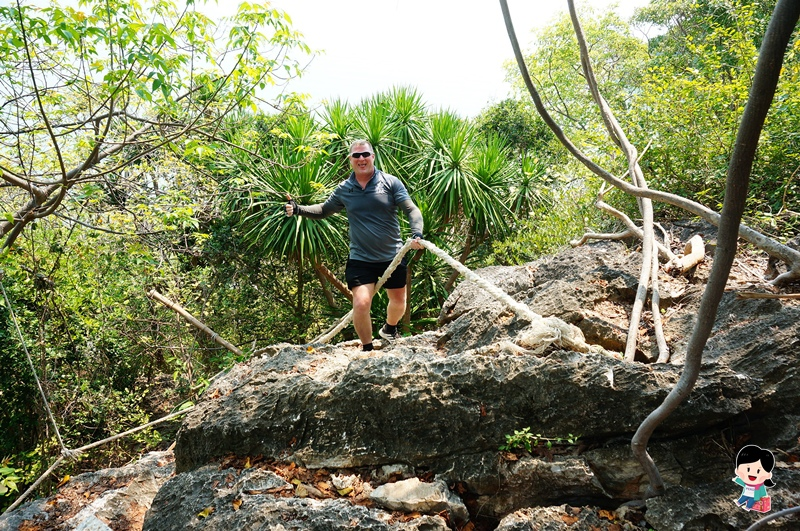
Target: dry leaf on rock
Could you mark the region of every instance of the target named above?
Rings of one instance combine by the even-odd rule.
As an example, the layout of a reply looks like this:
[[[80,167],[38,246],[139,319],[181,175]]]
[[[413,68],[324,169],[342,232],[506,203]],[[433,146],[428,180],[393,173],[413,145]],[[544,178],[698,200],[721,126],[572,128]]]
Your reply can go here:
[[[401,522],[406,523],[410,521],[421,517],[422,515],[421,513],[414,511],[416,512],[407,513],[403,514],[399,519]]]
[[[566,525],[570,526],[574,524],[578,521],[578,517],[564,514],[565,515],[560,515],[562,520]]]
[[[215,510],[216,509],[212,506],[208,506],[196,515],[200,518],[206,518],[212,514]]]

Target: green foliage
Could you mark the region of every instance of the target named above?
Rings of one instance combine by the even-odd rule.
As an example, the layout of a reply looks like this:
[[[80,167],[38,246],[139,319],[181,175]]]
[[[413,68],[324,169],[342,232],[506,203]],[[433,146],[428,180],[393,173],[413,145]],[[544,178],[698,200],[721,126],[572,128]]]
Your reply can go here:
[[[739,121],[746,102],[760,43],[774,3],[755,0],[710,0],[690,1],[656,0],[637,13],[636,23],[660,30],[645,43],[634,36],[633,28],[611,13],[600,16],[588,11],[579,14],[587,39],[600,90],[632,142],[646,152],[640,162],[650,186],[688,197],[715,209],[721,208],[728,163]],[[800,165],[800,139],[797,135],[800,84],[800,49],[796,38],[787,53],[779,87],[764,129],[751,180],[751,195],[745,215],[747,222],[777,234],[791,234],[797,230],[798,195],[797,170]],[[623,157],[605,131],[582,75],[572,25],[566,16],[540,31],[528,62],[531,73],[547,107],[569,137],[594,161],[620,175],[626,171]],[[687,214],[673,207],[656,203],[656,216],[683,217]],[[522,101],[529,98],[514,67],[509,67]],[[636,208],[627,200],[622,210],[636,218]],[[514,113],[506,112],[513,131],[519,121]]]
[[[39,425],[38,413],[40,409],[40,401],[35,383],[23,351],[19,346],[5,301],[0,302],[0,364],[4,369],[0,374],[0,401],[2,401],[4,414],[0,418],[0,455],[13,455],[28,448],[35,443]],[[0,279],[5,285],[6,279]]]
[[[116,191],[131,175],[131,166],[146,162],[164,148],[195,157],[209,156],[208,143],[217,136],[220,121],[235,109],[256,108],[255,92],[300,73],[293,53],[307,54],[310,50],[291,27],[288,16],[266,4],[242,3],[234,16],[213,22],[193,5],[179,7],[173,0],[150,0],[144,3],[115,0],[84,0],[76,6],[0,6],[0,70],[6,82],[0,85],[0,98],[7,103],[0,107],[0,136],[6,140],[0,145],[0,174],[7,187],[0,196],[0,207],[7,222],[0,224],[0,236],[6,236],[5,247],[12,245],[25,225],[39,218],[65,214],[72,190],[89,184]],[[179,208],[164,213],[167,225],[194,223],[193,211]],[[111,204],[128,215],[128,189]],[[157,192],[139,206],[159,203]]]
[[[579,144],[586,143],[594,148],[609,145],[605,128],[582,75],[579,49],[569,16],[565,14],[550,25],[536,32],[534,50],[525,58],[529,71],[545,105],[570,137]],[[647,59],[647,50],[645,44],[633,35],[631,28],[612,10],[599,14],[590,9],[580,9],[579,16],[587,41],[595,73],[601,92],[619,117],[623,117],[634,96],[640,89],[644,63]],[[508,64],[509,75],[520,99],[531,100],[516,66]]]
[[[554,146],[550,147],[555,139],[549,128],[539,116],[529,99],[516,99],[508,98],[483,110],[475,120],[475,126],[481,135],[495,135],[504,139],[514,151],[521,155],[531,152],[535,153],[541,158],[550,153]]]
[[[512,169],[509,163],[508,152],[496,136],[483,143],[475,136],[475,131],[470,125],[451,113],[441,112],[431,117],[431,140],[426,152],[429,170],[423,186],[429,198],[429,205],[435,209],[442,222],[439,227],[444,230],[456,223],[461,216],[471,226],[470,233],[479,234],[491,229],[502,234],[506,230],[509,212],[503,201]]]
[[[635,128],[634,136],[653,143],[641,165],[650,176],[651,185],[697,200],[716,210],[721,207],[728,163],[738,125],[747,99],[760,43],[774,3],[748,0],[725,1],[703,0],[698,2],[656,2],[639,14],[639,20],[663,25],[664,32],[650,43],[651,56],[639,95],[633,100],[633,107],[640,110],[641,117],[632,123]],[[765,126],[751,178],[750,197],[746,214],[750,221],[778,232],[792,232],[799,200],[796,185],[792,184],[800,163],[800,141],[796,133],[800,124],[798,116],[800,81],[797,40],[787,54],[779,86]]]
[[[527,218],[517,222],[511,235],[503,240],[494,242],[492,246],[492,254],[487,260],[487,264],[513,265],[522,264],[553,253],[566,246],[569,242],[589,230],[601,230],[613,228],[613,222],[593,205],[599,185],[595,179],[587,179],[586,183],[575,182],[541,190],[545,198],[534,207]]]
[[[22,479],[18,476],[22,474],[22,470],[16,468],[10,467],[10,459],[5,457],[0,463],[0,496],[8,496],[19,491],[17,485]]]
[[[506,451],[525,450],[530,453],[532,449],[542,443],[549,449],[554,445],[576,445],[580,436],[569,434],[566,438],[558,437],[552,438],[543,436],[540,434],[532,434],[529,426],[520,430],[515,430],[513,434],[505,434],[506,443],[498,448],[501,451]]]
[[[316,262],[347,246],[342,236],[343,218],[338,216],[312,223],[302,223],[300,216],[288,218],[283,211],[287,193],[302,205],[323,202],[338,183],[340,176],[335,165],[330,162],[322,144],[314,144],[315,125],[308,115],[289,118],[280,130],[276,130],[258,142],[262,150],[260,159],[252,160],[232,153],[225,173],[235,176],[231,181],[231,193],[227,194],[228,210],[237,213],[237,221],[245,239],[250,245],[259,247],[264,253]],[[285,132],[286,138],[275,138]]]

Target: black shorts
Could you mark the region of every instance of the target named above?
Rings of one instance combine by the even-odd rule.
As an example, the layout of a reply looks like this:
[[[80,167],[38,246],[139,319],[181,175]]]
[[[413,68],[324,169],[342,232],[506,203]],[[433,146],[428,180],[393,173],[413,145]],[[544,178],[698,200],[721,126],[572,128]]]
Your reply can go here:
[[[345,274],[348,287],[351,289],[356,286],[377,283],[378,279],[384,274],[391,262],[367,262],[358,260],[348,259]],[[387,289],[401,288],[406,286],[407,264],[405,256],[386,282],[383,287]]]

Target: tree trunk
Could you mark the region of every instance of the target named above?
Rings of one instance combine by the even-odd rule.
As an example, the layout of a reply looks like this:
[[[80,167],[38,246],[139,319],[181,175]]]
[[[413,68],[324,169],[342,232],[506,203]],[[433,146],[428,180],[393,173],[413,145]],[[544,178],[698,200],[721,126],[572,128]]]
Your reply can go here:
[[[318,267],[318,264],[314,264],[313,269],[314,269],[314,273],[319,282],[325,298],[329,307],[334,308],[338,307],[334,298],[333,294],[328,287],[326,283],[326,277],[323,275]]]
[[[353,297],[352,293],[345,284],[340,281],[323,263],[314,263],[314,268],[318,278],[322,277],[327,280],[350,301],[352,302]],[[323,289],[325,289],[324,284],[323,285]],[[322,280],[320,280],[321,284]]]
[[[459,262],[464,265],[472,249],[473,231],[469,231],[467,236],[465,247],[460,257],[459,258]],[[448,293],[452,292],[454,285],[460,274],[457,270],[454,270],[450,277],[448,279],[444,287],[444,288]]]
[[[662,495],[665,491],[664,483],[654,462],[647,452],[647,445],[653,432],[680,404],[690,393],[699,375],[704,347],[711,332],[737,248],[740,221],[746,202],[750,175],[760,134],[778,82],[785,52],[800,14],[800,3],[796,0],[779,0],[774,10],[762,44],[749,97],[740,125],[728,169],[725,194],[712,269],[697,314],[697,320],[688,344],[684,368],[679,380],[660,406],[649,415],[639,427],[631,442],[632,451],[647,472],[650,484],[647,496]]]
[[[303,311],[304,278],[303,260],[297,260],[297,293],[295,311],[295,318],[298,323],[302,322],[304,312]]]

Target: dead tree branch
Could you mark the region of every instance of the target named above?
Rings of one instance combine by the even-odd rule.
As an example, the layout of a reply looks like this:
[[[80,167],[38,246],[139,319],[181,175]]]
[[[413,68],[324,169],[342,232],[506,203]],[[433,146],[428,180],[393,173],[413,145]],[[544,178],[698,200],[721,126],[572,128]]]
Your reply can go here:
[[[790,294],[774,294],[770,293],[750,292],[738,292],[736,295],[737,298],[742,299],[800,299],[800,293]]]
[[[793,0],[779,0],[774,10],[761,48],[750,94],[739,129],[733,153],[729,164],[725,198],[721,215],[702,205],[673,194],[648,189],[640,183],[630,184],[617,178],[592,161],[573,144],[546,110],[528,72],[513,26],[506,0],[500,0],[506,27],[523,80],[541,117],[571,154],[594,173],[609,183],[636,197],[663,201],[684,209],[719,227],[718,244],[713,267],[698,313],[698,320],[689,341],[684,369],[678,382],[661,405],[646,418],[637,431],[631,442],[632,451],[647,473],[650,483],[647,497],[664,494],[664,484],[657,467],[647,451],[647,444],[653,432],[678,406],[690,393],[698,377],[704,347],[711,331],[734,257],[739,236],[789,264],[790,270],[774,280],[776,284],[794,278],[800,278],[800,253],[740,224],[748,187],[750,174],[759,136],[777,85],[785,51],[800,14],[800,2]],[[637,159],[629,156],[628,161]]]
[[[211,340],[224,347],[238,356],[242,356],[243,352],[238,348],[230,343],[215,332],[192,315],[179,304],[168,299],[155,290],[151,290],[147,295],[150,298],[164,305],[173,310],[186,319],[191,324],[208,335]]]
[[[518,66],[523,80],[531,96],[537,111],[556,137],[575,158],[588,169],[608,183],[633,196],[652,199],[676,206],[718,227],[722,216],[708,207],[675,194],[636,186],[618,178],[597,164],[579,149],[566,135],[561,127],[554,120],[544,105],[527,69],[511,20],[506,0],[500,0],[506,26]],[[790,269],[770,282],[775,285],[780,285],[800,277],[800,252],[793,249],[741,223],[737,235],[768,254],[785,262]]]
[[[647,185],[639,163],[638,151],[629,140],[606,101],[600,93],[589,55],[588,45],[574,6],[574,0],[568,0],[568,6],[575,34],[579,45],[582,68],[591,93],[600,111],[607,130],[612,140],[624,153],[628,161],[628,171],[635,186],[646,189]],[[658,256],[653,257],[653,249],[655,240],[652,201],[642,197],[638,201],[643,220],[643,228],[642,263],[636,297],[632,308],[625,352],[625,361],[634,361],[641,317],[653,268],[651,266],[655,260],[655,271],[658,272]],[[657,278],[652,278],[652,290],[657,290]],[[660,327],[660,319],[654,319],[654,325]],[[657,330],[656,334],[663,336],[663,331]]]
[[[795,0],[779,0],[774,10],[761,47],[750,93],[739,128],[726,179],[726,189],[712,270],[697,313],[697,320],[688,344],[684,369],[677,383],[660,406],[649,415],[640,425],[631,442],[632,451],[647,473],[650,484],[647,496],[662,495],[665,490],[664,482],[654,462],[647,452],[647,444],[654,431],[689,395],[699,375],[703,350],[713,327],[718,307],[736,254],[740,220],[744,209],[748,191],[750,175],[760,134],[778,82],[785,52],[800,14],[800,3]]]
[[[605,194],[608,190],[604,185],[598,193],[598,198],[595,204],[598,208],[607,212],[621,221],[626,225],[627,230],[616,234],[608,234],[588,233],[584,234],[580,240],[574,240],[570,242],[571,246],[576,247],[582,245],[590,239],[600,239],[619,240],[634,236],[642,239],[644,235],[642,230],[624,213],[613,207],[604,201]],[[678,258],[671,250],[668,245],[664,245],[656,240],[654,242],[660,254],[668,261],[678,260]]]

